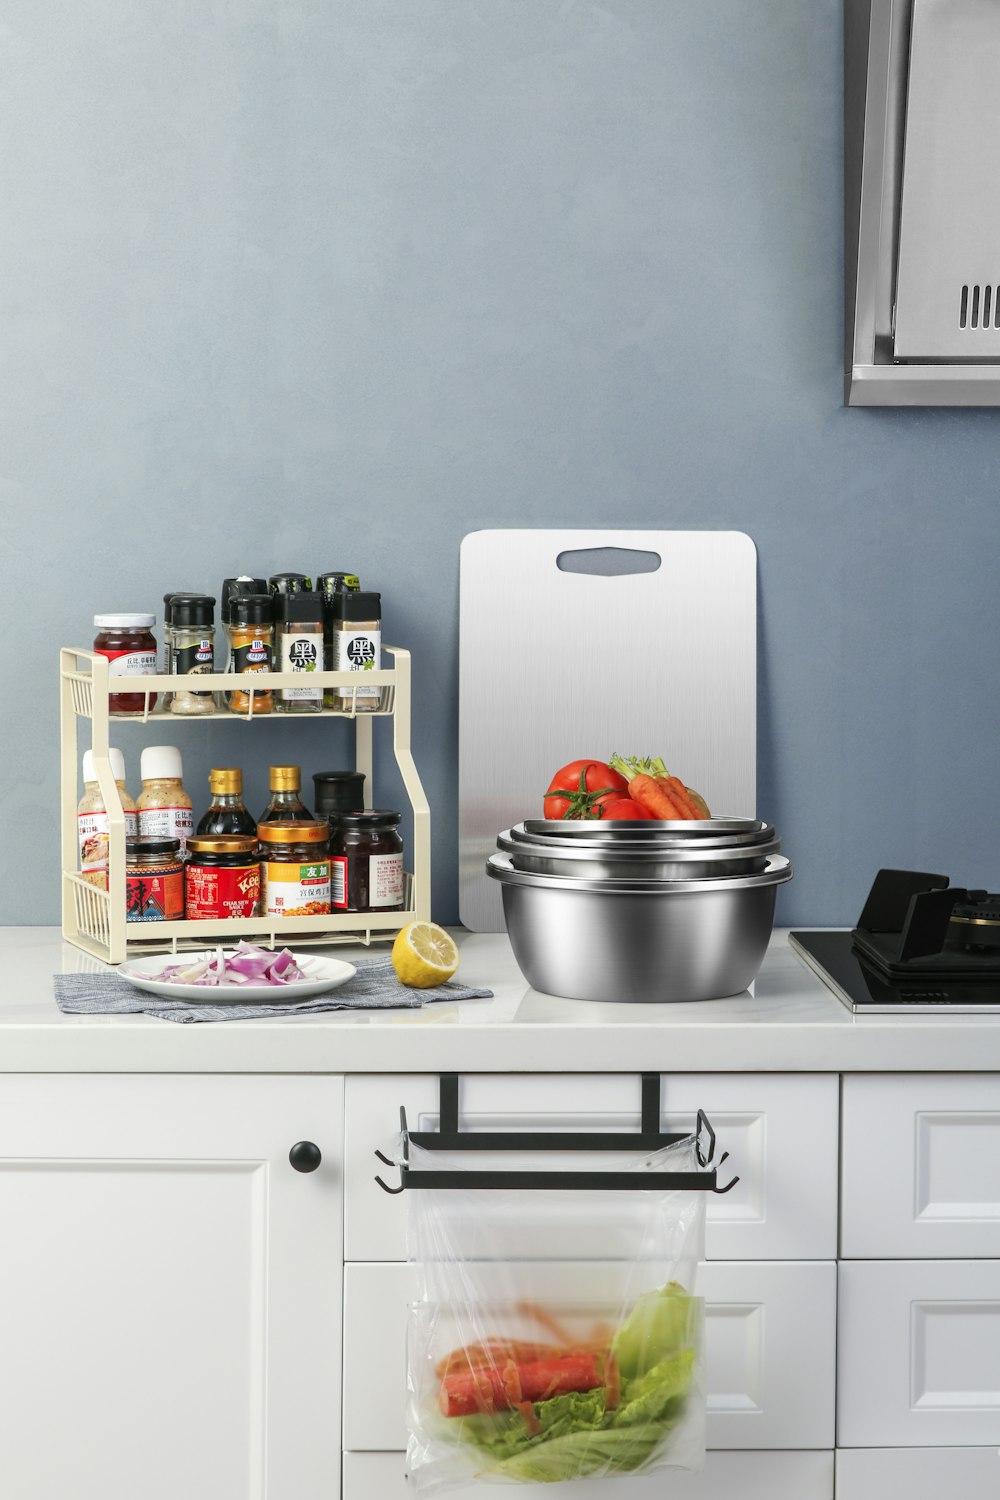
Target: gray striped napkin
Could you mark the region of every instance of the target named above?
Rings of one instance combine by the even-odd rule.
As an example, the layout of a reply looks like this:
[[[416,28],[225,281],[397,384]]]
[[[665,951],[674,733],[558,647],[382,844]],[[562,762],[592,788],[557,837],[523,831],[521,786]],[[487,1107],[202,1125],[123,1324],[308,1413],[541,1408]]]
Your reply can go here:
[[[106,972],[53,975],[56,1002],[61,1011],[72,1014],[117,1014],[142,1013],[161,1019],[182,1023],[252,1019],[344,1009],[418,1008],[427,1002],[492,997],[492,990],[467,986],[455,981],[420,991],[405,987],[397,980],[390,956],[356,959],[357,974],[343,985],[325,994],[298,1001],[218,1004],[212,997],[218,992],[207,986],[205,1004],[167,1000],[136,988],[110,968]]]

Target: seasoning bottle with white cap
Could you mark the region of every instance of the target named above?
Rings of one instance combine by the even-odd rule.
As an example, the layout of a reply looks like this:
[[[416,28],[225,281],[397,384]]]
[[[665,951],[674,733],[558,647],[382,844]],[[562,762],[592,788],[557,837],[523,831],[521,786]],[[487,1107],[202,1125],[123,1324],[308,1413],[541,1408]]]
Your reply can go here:
[[[83,756],[82,772],[84,784],[84,793],[78,805],[78,839],[81,874],[85,880],[101,889],[108,890],[109,840],[109,815],[98,783],[92,750],[85,750]],[[125,838],[135,838],[137,831],[137,817],[134,802],[126,790],[124,756],[120,749],[109,748],[109,758],[112,774],[117,786],[125,817]]]
[[[193,810],[191,798],[184,788],[181,752],[176,746],[150,746],[141,751],[140,766],[143,789],[136,803],[138,815],[138,830],[140,838],[175,839],[179,842],[181,859],[186,858],[187,837],[193,832]]]

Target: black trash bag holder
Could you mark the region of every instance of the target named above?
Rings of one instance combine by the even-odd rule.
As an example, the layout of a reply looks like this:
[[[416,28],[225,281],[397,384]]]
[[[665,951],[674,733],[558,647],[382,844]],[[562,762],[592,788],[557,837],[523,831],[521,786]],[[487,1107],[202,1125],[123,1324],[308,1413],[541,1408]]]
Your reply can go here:
[[[704,1110],[697,1110],[695,1131],[697,1159],[701,1170],[694,1172],[647,1171],[505,1170],[434,1170],[409,1166],[409,1143],[432,1152],[612,1152],[651,1153],[688,1138],[685,1133],[660,1131],[661,1081],[660,1073],[641,1074],[641,1114],[639,1131],[461,1131],[459,1124],[459,1074],[440,1074],[439,1128],[434,1131],[410,1131],[404,1106],[399,1107],[403,1157],[399,1164],[400,1186],[392,1187],[376,1174],[375,1181],[387,1193],[397,1195],[407,1190],[462,1188],[466,1189],[589,1190],[603,1191],[642,1190],[706,1191],[719,1195],[730,1192],[740,1180],[736,1175],[723,1186],[718,1186],[717,1173],[730,1154],[724,1151],[716,1160],[716,1134]],[[398,1164],[377,1149],[374,1156],[387,1167]]]

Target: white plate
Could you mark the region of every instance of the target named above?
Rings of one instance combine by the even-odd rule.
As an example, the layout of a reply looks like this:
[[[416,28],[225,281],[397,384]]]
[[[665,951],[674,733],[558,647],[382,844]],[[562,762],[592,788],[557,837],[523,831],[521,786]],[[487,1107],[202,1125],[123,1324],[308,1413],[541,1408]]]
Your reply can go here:
[[[357,973],[355,966],[343,960],[294,952],[295,961],[308,978],[282,986],[248,983],[243,985],[209,986],[162,981],[153,978],[168,965],[178,963],[192,964],[216,957],[216,949],[189,953],[167,953],[124,962],[117,969],[118,974],[139,989],[166,999],[204,1004],[292,1003],[320,994],[343,984]]]

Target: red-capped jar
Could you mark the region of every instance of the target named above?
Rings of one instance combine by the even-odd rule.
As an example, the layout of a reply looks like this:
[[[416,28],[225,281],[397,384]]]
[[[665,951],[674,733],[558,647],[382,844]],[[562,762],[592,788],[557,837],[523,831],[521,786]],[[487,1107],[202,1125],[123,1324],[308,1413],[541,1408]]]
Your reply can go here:
[[[236,917],[252,917],[257,915],[260,896],[260,867],[254,838],[234,835],[196,835],[188,839],[188,860],[184,870],[186,916],[188,920],[222,919]]]
[[[157,646],[152,631],[156,616],[149,614],[121,614],[95,614],[94,623],[97,632],[94,642],[94,652],[108,658],[110,676],[157,675]],[[113,714],[135,714],[144,712],[146,700],[144,692],[111,692],[109,696],[109,712]],[[156,693],[150,693],[149,709],[156,705]]]

